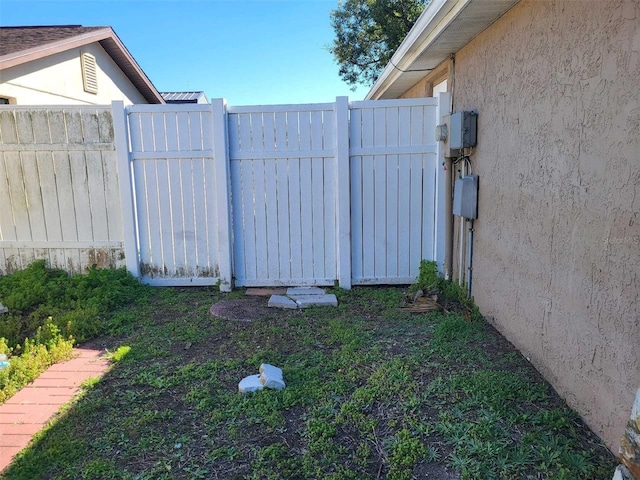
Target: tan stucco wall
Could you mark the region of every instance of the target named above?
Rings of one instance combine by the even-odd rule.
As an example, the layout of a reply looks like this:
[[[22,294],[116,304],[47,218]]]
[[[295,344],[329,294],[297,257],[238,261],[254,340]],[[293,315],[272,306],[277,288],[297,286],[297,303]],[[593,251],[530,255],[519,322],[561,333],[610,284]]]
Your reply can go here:
[[[109,104],[114,100],[121,100],[126,104],[143,104],[148,103],[126,76],[99,44],[95,43],[3,70],[0,74],[0,96],[14,97],[17,105],[85,105],[89,104],[102,105]],[[83,52],[90,53],[96,57],[98,80],[98,94],[84,92],[80,57]]]
[[[479,113],[478,148],[473,158],[474,172],[480,175],[479,216],[475,226],[473,295],[482,312],[522,351],[613,450],[617,449],[640,379],[640,0],[523,0],[455,55],[454,110],[477,109]]]

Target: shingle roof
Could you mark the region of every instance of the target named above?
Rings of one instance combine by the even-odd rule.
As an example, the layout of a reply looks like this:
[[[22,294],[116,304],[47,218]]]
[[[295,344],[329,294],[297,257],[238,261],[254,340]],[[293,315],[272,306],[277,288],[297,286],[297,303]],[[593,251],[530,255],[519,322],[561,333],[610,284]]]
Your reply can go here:
[[[103,29],[109,27],[85,27],[78,25],[65,25],[61,26],[31,26],[9,27],[0,27],[0,56],[21,51],[55,42],[97,30]]]
[[[0,27],[0,71],[8,68],[84,45],[97,42],[114,61],[149,103],[165,103],[160,94],[115,33],[111,27],[85,27],[77,25],[63,25],[61,26],[38,26]]]

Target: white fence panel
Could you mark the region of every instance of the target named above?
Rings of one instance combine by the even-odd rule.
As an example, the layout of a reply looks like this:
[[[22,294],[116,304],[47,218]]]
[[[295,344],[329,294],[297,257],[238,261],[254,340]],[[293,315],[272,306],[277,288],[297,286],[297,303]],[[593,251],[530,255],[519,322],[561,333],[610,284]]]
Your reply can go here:
[[[24,268],[36,259],[46,259],[50,266],[64,269],[70,272],[81,272],[93,264],[104,266],[123,266],[123,229],[119,197],[112,193],[118,189],[112,115],[109,107],[38,107],[2,106],[0,110],[0,217],[0,275]]]
[[[421,259],[434,259],[436,172],[438,167],[437,148],[434,136],[437,110],[437,99],[352,102],[350,125],[352,268],[352,280],[354,284],[391,283],[410,283],[416,280]]]
[[[409,283],[416,279],[421,258],[442,260],[444,236],[436,237],[436,224],[442,225],[444,178],[438,170],[440,150],[433,139],[437,116],[446,110],[435,99],[352,102],[341,96],[336,103],[245,107],[227,107],[223,100],[215,100],[212,105],[135,105],[125,109],[121,102],[113,102],[116,123],[107,107],[0,107],[0,247],[0,273],[22,268],[37,258],[47,258],[52,265],[76,272],[93,263],[120,266],[126,258],[127,268],[149,283],[159,285],[210,285],[221,281],[221,289],[230,289],[233,274],[238,286],[301,285],[331,285],[338,279],[340,284]]]
[[[128,117],[136,206],[140,270],[144,282],[157,285],[213,285],[220,279],[218,235],[217,193],[213,149],[212,111],[209,105],[164,106],[133,106],[128,108]]]
[[[309,105],[258,107],[230,107],[228,121],[233,213],[235,282],[240,286],[265,285],[331,285],[337,278],[336,243],[336,226],[334,136],[334,104]]]

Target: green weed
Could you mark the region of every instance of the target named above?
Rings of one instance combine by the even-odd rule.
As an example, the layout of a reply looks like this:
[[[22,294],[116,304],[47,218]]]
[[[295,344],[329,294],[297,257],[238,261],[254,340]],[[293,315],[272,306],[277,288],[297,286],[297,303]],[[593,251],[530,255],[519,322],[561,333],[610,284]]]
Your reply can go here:
[[[111,356],[119,359],[110,372],[68,407],[4,473],[6,480],[41,478],[106,478],[149,479],[194,478],[286,479],[323,478],[337,480],[372,478],[389,479],[436,478],[446,469],[461,479],[570,478],[570,472],[585,480],[605,478],[614,465],[611,455],[520,355],[512,354],[509,345],[496,341],[496,332],[479,321],[469,323],[463,313],[415,315],[396,315],[406,291],[400,288],[357,288],[340,294],[341,307],[266,314],[251,323],[228,322],[210,315],[207,307],[225,296],[214,289],[157,289],[119,310],[137,315],[135,328],[127,329],[128,319],[118,322],[119,346]],[[238,394],[237,384],[244,376],[255,373],[263,361],[282,367],[287,387],[281,391],[264,391],[249,395]]]

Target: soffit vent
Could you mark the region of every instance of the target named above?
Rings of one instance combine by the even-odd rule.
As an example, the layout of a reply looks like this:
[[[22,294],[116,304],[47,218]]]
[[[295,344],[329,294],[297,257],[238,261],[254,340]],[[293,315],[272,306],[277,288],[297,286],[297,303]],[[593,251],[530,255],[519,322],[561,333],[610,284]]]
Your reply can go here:
[[[97,71],[96,60],[94,56],[88,53],[83,53],[81,56],[82,71],[84,91],[94,94],[98,93],[97,75]]]

